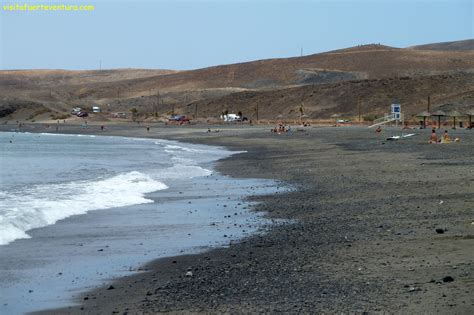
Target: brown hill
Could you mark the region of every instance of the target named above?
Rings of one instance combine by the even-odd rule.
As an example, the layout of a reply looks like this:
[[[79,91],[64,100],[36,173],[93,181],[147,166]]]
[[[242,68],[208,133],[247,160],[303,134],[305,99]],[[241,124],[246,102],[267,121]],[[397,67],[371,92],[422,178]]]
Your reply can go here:
[[[294,85],[311,84],[320,84],[359,79],[370,79],[403,76],[415,76],[436,74],[455,71],[474,69],[474,51],[462,52],[429,51],[410,49],[398,49],[381,46],[362,49],[330,52],[301,57],[281,59],[273,59],[213,67],[153,77],[128,80],[117,82],[82,85],[80,94],[75,87],[67,92],[77,97],[91,97],[95,99],[115,98],[118,89],[122,90],[122,97],[134,97],[147,94],[151,88],[169,91],[179,91],[199,89],[234,87],[250,89],[271,89]]]
[[[19,100],[40,103],[54,111],[63,112],[74,105],[89,106],[93,104],[109,105],[110,110],[126,110],[130,107],[142,107],[145,112],[158,105],[162,110],[181,107],[194,103],[203,108],[203,114],[213,116],[225,107],[242,106],[243,111],[251,110],[255,100],[268,108],[268,115],[277,114],[295,116],[302,98],[310,115],[327,117],[333,114],[353,114],[357,98],[364,92],[372,95],[367,101],[383,100],[384,105],[390,97],[404,98],[414,104],[426,98],[427,94],[436,94],[448,101],[450,94],[455,100],[463,93],[470,93],[474,66],[474,51],[445,51],[395,48],[376,44],[354,47],[301,57],[262,60],[250,62],[212,67],[190,71],[146,70],[127,69],[119,70],[82,71],[45,70],[23,71],[0,71],[0,104],[12,104]],[[297,93],[311,90],[319,102],[312,101]],[[452,93],[448,93],[447,87],[451,88]],[[160,98],[155,97],[159,90]]]
[[[449,42],[435,43],[410,47],[411,48],[413,49],[424,50],[449,51],[474,51],[474,39],[467,39],[469,40],[465,40]]]
[[[8,70],[0,71],[0,86],[5,87],[17,85],[26,86],[40,86],[44,87],[51,86],[74,85],[87,84],[102,82],[112,82],[131,79],[151,77],[166,74],[175,73],[178,71],[170,70],[129,69],[113,69],[109,70],[90,70],[78,71],[56,70]]]
[[[430,96],[432,105],[431,109],[437,108],[446,103],[455,103],[459,110],[469,108],[474,110],[474,73],[466,73],[435,75],[427,77],[406,77],[359,80],[329,84],[304,86],[268,91],[247,91],[232,94],[211,100],[203,100],[180,108],[182,113],[192,115],[197,107],[201,116],[206,117],[218,116],[222,112],[227,111],[235,113],[241,111],[250,119],[256,119],[258,110],[258,119],[275,119],[279,117],[297,119],[304,113],[307,117],[315,119],[328,119],[337,116],[357,118],[359,109],[362,116],[381,116],[389,111],[391,102],[395,100],[401,102],[403,111],[408,117],[427,109],[427,97]]]
[[[437,74],[443,72],[474,69],[474,51],[457,52],[435,51],[428,51],[413,49],[399,49],[378,45],[371,45],[301,57],[263,60],[167,74],[153,75],[153,72],[145,72],[146,76],[135,78],[127,78],[120,80],[121,75],[109,78],[100,71],[90,78],[87,73],[78,77],[74,73],[59,80],[40,77],[29,76],[12,78],[10,73],[0,72],[0,82],[2,86],[15,87],[33,84],[31,90],[43,90],[45,81],[56,84],[54,90],[59,94],[64,94],[59,98],[79,99],[90,98],[96,100],[117,98],[118,89],[122,97],[134,97],[150,94],[149,90],[181,91],[199,89],[234,87],[250,89],[277,88],[294,85],[309,84],[320,84],[359,79],[385,78],[399,76],[411,76]],[[31,94],[32,98],[42,99],[44,95],[40,92]],[[50,100],[48,94],[45,100]]]

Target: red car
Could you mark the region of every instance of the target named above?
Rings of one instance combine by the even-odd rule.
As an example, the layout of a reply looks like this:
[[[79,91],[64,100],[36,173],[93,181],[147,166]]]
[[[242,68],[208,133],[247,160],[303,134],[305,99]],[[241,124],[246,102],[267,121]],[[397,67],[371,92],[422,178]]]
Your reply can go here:
[[[182,123],[180,124],[186,123],[190,123],[190,120],[183,115],[174,115],[169,118],[169,121],[174,121]]]

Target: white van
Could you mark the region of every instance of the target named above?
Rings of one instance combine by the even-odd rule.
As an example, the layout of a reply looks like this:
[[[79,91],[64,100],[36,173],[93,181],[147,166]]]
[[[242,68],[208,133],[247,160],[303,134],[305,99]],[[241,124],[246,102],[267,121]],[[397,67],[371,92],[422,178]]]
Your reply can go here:
[[[240,121],[241,119],[241,117],[235,114],[229,114],[225,115],[221,115],[221,119],[222,119],[226,122],[233,122]]]
[[[100,113],[101,111],[100,107],[96,106],[93,106],[92,108],[92,112],[95,113]]]

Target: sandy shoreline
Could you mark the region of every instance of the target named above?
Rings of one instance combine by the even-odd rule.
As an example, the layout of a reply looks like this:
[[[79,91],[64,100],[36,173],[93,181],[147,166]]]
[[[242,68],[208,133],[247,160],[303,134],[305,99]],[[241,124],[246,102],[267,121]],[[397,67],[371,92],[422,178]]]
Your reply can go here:
[[[474,195],[474,134],[468,130],[456,130],[449,133],[462,139],[460,143],[445,145],[428,145],[429,130],[414,131],[421,134],[407,140],[392,142],[383,140],[390,135],[399,134],[400,130],[385,129],[381,136],[365,128],[310,128],[303,132],[275,135],[262,128],[221,127],[218,133],[206,133],[207,126],[184,128],[153,128],[148,135],[142,127],[111,126],[104,135],[147,136],[205,144],[226,146],[231,149],[249,151],[221,161],[217,169],[224,174],[240,177],[279,179],[297,187],[296,191],[254,198],[261,202],[255,210],[268,212],[268,217],[296,220],[295,224],[276,226],[264,237],[256,236],[224,249],[213,250],[204,254],[163,259],[148,264],[149,272],[118,280],[113,283],[114,289],[100,288],[84,295],[81,307],[60,310],[59,313],[153,313],[163,311],[186,312],[374,312],[379,311],[409,313],[432,312],[468,314],[474,311],[473,290],[474,232],[473,217]],[[82,130],[77,126],[65,126],[63,132],[100,133],[97,129]],[[188,269],[193,272],[193,277],[184,277]]]
[[[27,233],[31,238],[16,240],[10,244],[0,246],[0,313],[18,314],[45,309],[69,306],[73,300],[81,293],[106,284],[112,279],[133,274],[152,259],[201,252],[205,249],[225,246],[261,229],[272,222],[261,218],[260,214],[248,210],[250,204],[242,201],[242,196],[274,193],[274,181],[238,179],[220,175],[212,171],[216,160],[231,155],[229,151],[216,147],[184,144],[163,140],[135,141],[144,139],[122,139],[114,137],[47,136],[49,134],[1,133],[2,147],[6,150],[4,167],[16,168],[18,177],[32,177],[25,182],[29,190],[15,198],[15,186],[21,192],[24,186],[7,172],[3,172],[8,197],[3,207],[8,219],[8,208],[19,207],[18,215],[36,205],[18,205],[13,201],[31,197],[38,205],[37,221],[25,217],[26,222],[42,224],[29,229]],[[54,175],[39,178],[40,183],[58,179],[66,182],[57,189],[51,184],[45,196],[35,194],[35,169],[28,168],[28,164],[44,158],[46,153],[57,157],[51,165],[57,164]],[[116,176],[106,180],[109,191],[102,189],[104,183],[94,171],[95,164],[106,164],[109,170],[119,163],[118,174],[127,174],[125,181]],[[150,175],[154,181],[151,189],[140,199],[136,198],[138,188],[127,183],[141,178],[133,173]],[[89,170],[87,185],[98,189],[100,193],[92,193],[82,189],[75,176],[67,171],[80,165],[82,170]],[[40,221],[43,213],[47,215],[56,209],[63,218],[54,224]],[[57,198],[68,205],[68,209],[62,208],[59,202],[54,209],[46,205]],[[8,156],[29,159],[21,164],[9,161]],[[73,143],[75,148],[82,148],[81,153],[66,149]],[[2,238],[13,234],[0,229]],[[92,160],[88,160],[90,153],[98,152]],[[76,215],[84,213],[84,208],[91,210],[87,215]],[[100,207],[108,204],[111,209],[107,210]],[[70,156],[70,160],[62,160],[63,156]],[[13,225],[23,223],[18,219]],[[2,221],[2,227],[9,226]]]

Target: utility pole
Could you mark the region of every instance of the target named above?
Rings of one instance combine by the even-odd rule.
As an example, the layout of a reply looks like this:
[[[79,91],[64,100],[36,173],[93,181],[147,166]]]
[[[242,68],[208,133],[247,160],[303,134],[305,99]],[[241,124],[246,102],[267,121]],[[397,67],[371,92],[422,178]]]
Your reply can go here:
[[[256,119],[258,123],[259,117],[259,107],[257,102],[256,107]]]
[[[229,82],[232,83],[234,81],[235,75],[235,71],[233,70],[229,72],[228,77]]]
[[[303,47],[301,47],[300,55],[302,58],[303,54]]]
[[[154,108],[154,116],[157,117],[158,115],[158,106],[160,102],[159,103],[160,99],[160,95],[159,90],[157,90],[156,101]]]
[[[427,109],[428,113],[430,110],[430,96],[428,96],[428,100]]]
[[[360,125],[361,123],[361,99],[359,96],[358,101],[358,119]]]

